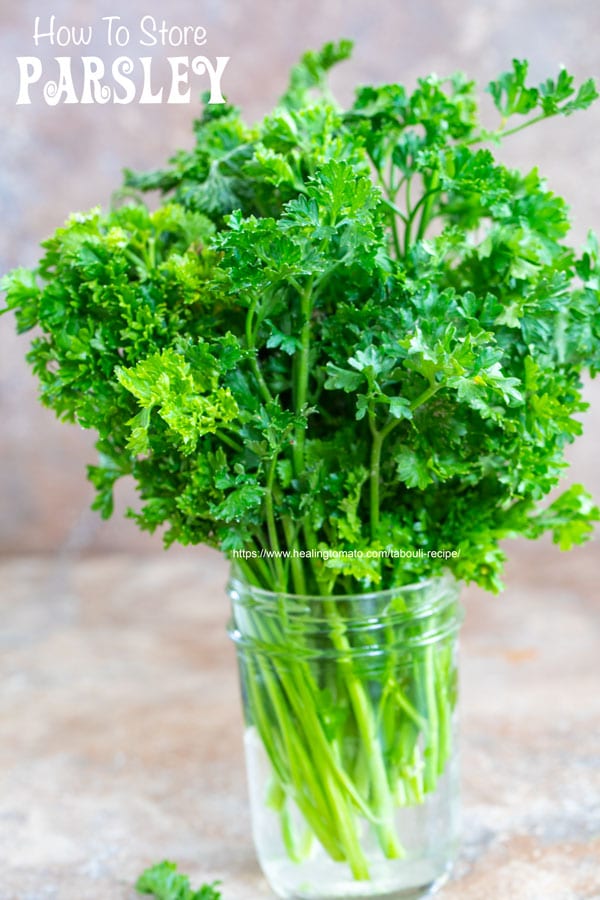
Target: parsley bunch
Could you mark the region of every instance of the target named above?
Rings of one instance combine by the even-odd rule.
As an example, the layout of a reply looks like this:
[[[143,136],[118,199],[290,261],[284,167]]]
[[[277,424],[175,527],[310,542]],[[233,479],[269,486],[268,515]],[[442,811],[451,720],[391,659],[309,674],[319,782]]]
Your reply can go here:
[[[480,122],[475,84],[464,76],[422,78],[412,92],[399,85],[361,88],[347,111],[335,104],[326,85],[327,69],[350,54],[348,41],[305,55],[275,111],[250,128],[231,105],[209,106],[194,127],[196,144],[148,175],[127,172],[121,199],[113,210],[74,215],[45,244],[37,269],[13,271],[1,282],[21,331],[38,328],[28,357],[41,384],[41,399],[61,418],[98,431],[99,462],[87,472],[97,490],[96,509],[109,516],[116,479],[134,476],[142,503],[132,515],[143,530],[165,525],[165,543],[206,543],[233,554],[250,582],[274,589],[339,593],[402,584],[449,566],[457,577],[497,590],[504,557],[498,541],[515,534],[533,538],[549,530],[563,550],[587,538],[598,511],[580,486],[571,487],[548,506],[541,503],[565,469],[564,449],[581,430],[581,372],[600,367],[599,260],[593,234],[581,253],[566,244],[569,227],[567,203],[549,190],[536,168],[524,173],[502,166],[490,150],[507,136],[544,119],[586,109],[598,94],[591,79],[577,88],[566,71],[536,87],[527,85],[527,63],[519,62],[487,87],[501,118],[491,131]],[[363,551],[352,556],[284,558],[291,550]],[[162,201],[154,213],[140,199],[145,191],[161,191]],[[381,555],[387,549],[425,551],[408,558]],[[454,559],[430,558],[429,550],[456,549]]]

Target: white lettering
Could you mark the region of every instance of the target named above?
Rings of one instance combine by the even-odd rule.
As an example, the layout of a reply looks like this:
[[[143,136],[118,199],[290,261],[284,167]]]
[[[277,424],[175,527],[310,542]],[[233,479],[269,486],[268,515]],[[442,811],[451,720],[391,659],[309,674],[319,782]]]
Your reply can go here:
[[[161,87],[156,94],[152,94],[151,75],[152,57],[140,57],[140,62],[144,71],[143,88],[142,93],[139,100],[140,104],[159,104],[162,102],[163,90]]]
[[[29,57],[17,57],[17,61],[19,69],[19,93],[16,103],[19,105],[30,104],[29,87],[38,82],[42,74],[42,64],[40,58],[28,56]]]
[[[169,57],[168,60],[171,70],[172,75],[170,92],[167,102],[170,104],[182,104],[190,102],[191,92],[188,86],[187,91],[183,94],[179,92],[179,85],[189,86],[189,57],[184,57]],[[181,72],[181,67],[185,67],[185,71]]]
[[[210,91],[209,104],[225,103],[221,90],[221,80],[222,76],[230,57],[216,57],[216,69],[207,57],[201,56],[193,58],[192,65],[192,69],[195,74],[202,75],[205,71],[208,73],[210,81]]]
[[[51,15],[49,25],[50,31],[43,33],[39,31],[40,16],[36,16],[34,23],[34,31],[33,38],[35,46],[37,47],[41,39],[49,38],[51,44],[54,44],[54,34],[55,16]]]
[[[130,40],[130,31],[125,25],[119,25],[115,28],[113,28],[113,23],[120,21],[121,16],[106,16],[101,19],[107,22],[107,40],[108,46],[113,46],[113,44],[122,47],[127,45]]]
[[[140,21],[140,29],[143,36],[140,40],[140,45],[147,47],[155,46],[159,43],[164,47],[168,46],[175,47],[191,45],[202,46],[206,44],[207,38],[207,30],[204,26],[180,25],[169,26],[164,18],[160,23],[151,15],[144,15]]]
[[[156,21],[152,15],[145,15],[140,22],[140,28],[143,35],[149,38],[148,42],[140,38],[140,45],[145,47],[156,46],[157,40],[153,33],[156,29]]]
[[[72,43],[74,46],[86,46],[90,44],[92,39],[92,26],[71,26],[61,25],[55,30],[56,16],[52,15],[49,22],[49,31],[45,32],[40,32],[40,17],[37,16],[34,21],[34,29],[33,38],[36,48],[42,39],[48,39],[51,45],[56,44],[61,47],[65,47]]]
[[[125,93],[121,95],[115,89],[113,94],[115,104],[130,104],[135,98],[136,90],[135,83],[128,77],[134,70],[134,65],[132,60],[124,55],[115,59],[112,65],[112,75],[116,84],[125,89]]]
[[[80,26],[78,34],[74,26],[71,30],[72,42],[75,46],[81,46],[79,45],[87,46],[91,43],[92,37],[92,26],[86,26],[85,29]]]
[[[136,100],[141,104],[181,104],[190,103],[192,95],[191,75],[203,76],[210,88],[209,103],[224,103],[220,82],[230,57],[218,57],[213,61],[205,57],[173,56],[166,59],[171,73],[165,77],[153,69],[154,58],[149,56],[133,59],[128,56],[119,56],[112,63],[110,69],[99,56],[61,56],[45,61],[35,56],[17,57],[19,76],[19,89],[16,105],[29,105],[32,101],[33,86],[39,84],[38,93],[48,105],[69,104],[105,104],[111,102],[118,104],[128,104]],[[55,77],[47,77],[44,65],[55,65]],[[59,40],[65,40],[62,32]],[[132,77],[137,70],[138,78]]]
[[[71,69],[71,57],[55,57],[56,61],[59,65],[59,82],[51,81],[46,82],[43,89],[43,95],[45,100],[48,105],[54,106],[61,102],[68,104],[77,104],[78,100],[73,81]],[[64,94],[64,101],[62,98]]]
[[[83,104],[89,104],[93,103],[106,104],[111,98],[112,94],[111,90],[108,86],[101,83],[105,70],[104,63],[100,58],[93,56],[85,56],[81,58],[83,69],[83,88],[80,101]]]
[[[59,46],[64,47],[68,46],[70,42],[71,38],[71,33],[68,26],[60,25],[56,32],[56,42]]]

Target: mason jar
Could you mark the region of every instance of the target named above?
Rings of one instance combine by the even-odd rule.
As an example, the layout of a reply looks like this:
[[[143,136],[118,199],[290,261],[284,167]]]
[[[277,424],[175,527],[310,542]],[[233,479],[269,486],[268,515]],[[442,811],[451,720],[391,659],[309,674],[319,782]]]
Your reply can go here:
[[[458,846],[458,762],[456,732],[457,672],[457,636],[462,616],[457,583],[449,574],[398,588],[351,595],[306,596],[275,592],[252,586],[234,573],[228,587],[233,611],[228,631],[237,648],[245,724],[245,745],[254,842],[261,867],[276,896],[290,900],[333,900],[337,898],[418,898],[432,891],[448,877]]]

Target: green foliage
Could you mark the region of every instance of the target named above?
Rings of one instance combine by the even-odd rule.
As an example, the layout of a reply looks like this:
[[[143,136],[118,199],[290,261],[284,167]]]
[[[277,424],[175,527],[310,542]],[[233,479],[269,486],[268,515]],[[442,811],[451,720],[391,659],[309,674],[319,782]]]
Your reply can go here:
[[[178,872],[176,864],[168,861],[163,861],[145,870],[137,880],[136,889],[139,893],[155,897],[158,900],[220,900],[221,892],[217,889],[219,882],[203,885],[197,890],[192,890],[188,877]]]
[[[536,108],[540,108],[543,118],[561,113],[567,115],[579,110],[587,109],[598,96],[598,91],[593,79],[588,79],[575,91],[574,78],[562,67],[556,80],[549,78],[538,87],[527,86],[528,62],[514,59],[513,70],[500,76],[499,80],[490,82],[488,89],[499,112],[506,118],[515,114],[526,115]]]
[[[113,485],[123,476],[134,477],[141,497],[134,518],[143,529],[165,528],[165,543],[208,543],[227,552],[251,551],[240,563],[248,580],[270,588],[343,592],[405,583],[449,565],[458,577],[497,590],[504,558],[498,544],[506,536],[552,534],[562,549],[586,539],[599,512],[579,486],[543,506],[564,471],[564,448],[581,432],[581,374],[600,370],[599,261],[594,235],[580,253],[568,245],[568,206],[549,189],[536,167],[524,173],[505,167],[489,149],[512,133],[548,117],[585,110],[598,94],[591,79],[578,86],[565,70],[536,87],[527,83],[527,64],[519,61],[487,87],[502,119],[495,131],[480,125],[476,85],[463,75],[421,78],[412,92],[400,85],[363,86],[349,110],[340,109],[327,88],[327,71],[351,52],[345,41],[302,57],[277,108],[255,127],[247,127],[234,106],[208,106],[194,126],[196,144],[156,172],[125,175],[124,206],[71,217],[43,246],[44,255],[34,271],[16,269],[1,282],[21,332],[37,329],[28,357],[41,384],[41,399],[61,418],[98,431],[99,461],[88,469],[102,515],[111,514]],[[271,550],[357,550],[354,558],[273,558]],[[424,551],[424,557],[397,559],[372,554],[389,546]],[[140,196],[157,189],[163,196],[156,212],[149,212]],[[454,559],[429,558],[427,552],[449,547],[461,551]]]
[[[142,410],[126,424],[133,428],[127,446],[135,454],[149,453],[151,449],[149,434],[151,412],[155,408],[167,427],[167,434],[173,437],[176,445],[185,453],[192,453],[203,435],[216,433],[219,426],[226,426],[238,417],[238,409],[230,389],[217,386],[220,363],[218,358],[211,355],[202,341],[188,351],[193,364],[171,347],[142,360],[129,370],[118,367],[115,371],[119,383],[138,400]]]

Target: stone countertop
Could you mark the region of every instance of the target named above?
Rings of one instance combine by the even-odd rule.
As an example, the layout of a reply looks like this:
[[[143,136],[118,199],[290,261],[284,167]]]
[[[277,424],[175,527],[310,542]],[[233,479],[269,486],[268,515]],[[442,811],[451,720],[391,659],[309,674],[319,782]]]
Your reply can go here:
[[[152,556],[112,555],[4,558],[0,567],[0,900],[135,900],[134,879],[149,864],[170,857],[197,882],[222,879],[224,900],[261,900],[272,896],[257,867],[251,843],[242,754],[242,735],[234,652],[226,637],[225,564],[208,550]],[[454,877],[439,893],[440,900],[600,900],[600,604],[598,600],[598,553],[595,545],[565,555],[550,547],[516,545],[508,571],[506,593],[497,599],[469,589],[465,597],[467,615],[463,633],[461,722],[464,840]]]

